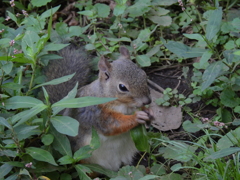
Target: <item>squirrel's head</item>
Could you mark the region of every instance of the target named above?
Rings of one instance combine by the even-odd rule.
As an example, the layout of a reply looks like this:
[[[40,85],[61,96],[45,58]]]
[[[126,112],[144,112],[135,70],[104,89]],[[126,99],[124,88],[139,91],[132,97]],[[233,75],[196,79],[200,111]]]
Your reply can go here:
[[[145,72],[134,63],[130,59],[130,55],[128,49],[124,47],[120,47],[120,52],[121,56],[116,60],[111,63],[109,63],[106,59],[102,57],[98,64],[99,70],[99,78],[101,89],[104,91],[100,93],[107,97],[112,97],[119,98],[115,101],[117,102],[126,104],[131,107],[140,107],[151,103],[150,92],[147,83],[147,76]]]

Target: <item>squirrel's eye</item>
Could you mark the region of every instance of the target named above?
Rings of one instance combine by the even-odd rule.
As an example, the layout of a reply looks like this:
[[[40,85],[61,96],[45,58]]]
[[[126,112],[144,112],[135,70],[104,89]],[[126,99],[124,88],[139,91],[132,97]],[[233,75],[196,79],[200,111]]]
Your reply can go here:
[[[128,90],[125,85],[121,84],[119,84],[119,89],[123,92],[128,92]]]

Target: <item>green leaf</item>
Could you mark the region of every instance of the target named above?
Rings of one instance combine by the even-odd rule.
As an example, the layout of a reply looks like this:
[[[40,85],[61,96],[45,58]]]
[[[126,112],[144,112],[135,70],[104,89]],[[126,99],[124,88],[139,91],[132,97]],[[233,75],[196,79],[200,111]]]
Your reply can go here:
[[[32,89],[35,89],[42,86],[51,85],[56,85],[70,80],[75,74],[75,73],[68,75],[58,78],[52,80],[42,84],[36,86]]]
[[[113,13],[115,16],[118,16],[123,14],[127,6],[125,4],[119,5],[121,4],[117,4],[114,8]]]
[[[131,132],[131,136],[135,144],[136,148],[140,151],[144,151],[149,152],[149,150],[150,146],[149,146],[147,133],[145,127],[142,125],[140,125],[136,127],[132,129],[131,128],[130,134]]]
[[[15,90],[19,91],[20,89],[24,87],[24,86],[21,85],[13,82],[8,82],[10,83],[6,83],[1,86],[3,88],[14,90]]]
[[[153,174],[157,175],[161,175],[166,174],[166,169],[165,171],[164,165],[160,164],[154,164],[151,168],[151,172],[153,172]]]
[[[48,10],[44,11],[41,15],[41,17],[40,15],[41,19],[47,18],[53,15],[57,12],[60,7],[60,6],[61,5],[57,6]],[[50,1],[49,2],[53,0],[44,0],[46,1]],[[37,0],[34,1],[38,1],[40,5],[40,0],[39,2],[38,0]],[[42,2],[45,2],[43,1],[41,1]]]
[[[62,100],[75,98],[75,97],[77,93],[78,87],[78,83],[76,83],[75,87],[66,95],[68,96],[65,96]],[[53,111],[52,116],[54,116],[64,109],[64,107],[53,107],[52,110]],[[59,103],[61,101],[60,99]]]
[[[152,175],[145,175],[145,176],[137,180],[146,180],[155,179],[159,177],[160,176]]]
[[[173,159],[179,161],[186,162],[190,161],[193,157],[193,155],[197,147],[191,146],[185,143],[181,142],[173,141],[169,141],[170,145],[169,145],[165,148],[164,155],[163,153],[164,158]]]
[[[222,72],[223,64],[221,61],[220,61],[210,64],[204,72],[202,78],[203,82],[201,87],[201,91],[203,91],[211,85],[215,80]]]
[[[226,89],[225,89],[221,92],[220,97],[221,103],[225,106],[234,108],[233,107],[240,105],[239,104],[239,97],[238,99],[235,93],[232,89],[228,88]]]
[[[74,136],[78,135],[79,123],[78,121],[68,116],[55,116],[50,119],[50,120],[55,129],[59,132],[63,134],[69,135],[70,136]]]
[[[226,50],[230,50],[235,48],[235,42],[233,40],[229,40],[224,46],[224,47]]]
[[[17,20],[16,16],[9,11],[7,11],[9,17],[17,24],[18,24],[17,21]]]
[[[20,125],[14,128],[14,132],[15,132],[18,139],[20,141],[24,139],[26,139],[33,135],[36,135],[41,133],[41,132],[38,128],[37,130],[38,126],[31,126],[23,124],[24,125]]]
[[[84,180],[91,180],[91,179],[87,174],[87,173],[91,173],[92,171],[90,169],[83,165],[78,164],[74,166],[78,174],[79,178],[79,179]]]
[[[226,148],[219,151],[213,153],[209,156],[203,159],[206,161],[213,161],[211,160],[216,159],[224,157],[240,151],[240,148],[238,147],[229,147],[231,148]]]
[[[150,5],[151,7],[151,3],[150,0],[147,0],[143,1],[139,1],[135,3],[136,4],[130,6],[127,8],[127,12],[128,12],[130,17],[136,17],[141,16],[145,13],[149,11],[151,9]]]
[[[98,17],[105,18],[107,18],[109,16],[110,12],[110,7],[108,5],[104,4],[96,3],[98,4],[96,4],[93,6],[97,8]]]
[[[121,41],[126,42],[131,42],[131,39],[126,37],[123,37],[119,38],[106,38],[107,40],[115,42],[123,42]]]
[[[16,157],[18,155],[17,151],[7,150],[1,150],[0,152],[0,156],[5,156],[12,157]],[[11,160],[11,162],[12,162],[12,161]],[[9,163],[8,162],[8,164],[9,164]]]
[[[138,55],[136,58],[136,59],[138,63],[138,65],[139,63],[141,67],[147,67],[151,65],[151,61],[149,57],[146,55]]]
[[[36,61],[36,56],[38,51],[39,51],[41,50],[37,49],[37,42],[38,42],[40,38],[38,34],[36,32],[32,31],[28,31],[30,30],[26,31],[24,36],[22,40],[22,49],[24,53],[28,57],[32,60],[32,63],[37,63],[33,61]]]
[[[177,2],[177,0],[160,0],[162,1],[157,0],[153,0],[152,3],[153,6],[157,6],[155,5],[162,6],[168,6],[173,4]]]
[[[67,156],[64,156],[57,161],[62,165],[69,164],[73,164],[74,163],[74,159],[70,156],[66,155]]]
[[[98,149],[99,148],[101,144],[100,143],[100,139],[97,132],[93,127],[92,129],[92,138],[90,143],[90,147],[94,150]]]
[[[44,48],[44,50],[51,51],[56,51],[60,50],[69,45],[70,44],[60,44],[51,43],[47,44]]]
[[[50,128],[50,132],[54,137],[54,139],[52,147],[60,153],[65,156],[66,155],[67,155],[71,157],[72,157],[72,153],[71,146],[69,140],[66,136],[66,135],[61,134],[55,130],[51,125]]]
[[[202,56],[205,51],[206,53],[206,50],[205,49],[197,48],[192,48],[187,46],[182,43],[173,41],[169,41],[169,42],[164,44],[168,50],[169,49],[172,52],[176,54],[177,56],[185,58],[189,58],[198,57]]]
[[[60,101],[53,104],[52,107],[57,107],[74,108],[78,108],[90,106],[104,103],[115,100],[117,98],[108,98],[92,97],[79,97],[81,98],[68,99],[64,100],[66,99]]]
[[[11,171],[13,167],[11,165],[4,163],[0,168],[0,178],[3,179],[5,175],[6,175]]]
[[[238,145],[238,144],[240,140],[240,127],[236,128],[238,129],[232,130],[225,135],[220,139],[218,140],[217,144],[216,144],[219,149],[231,148],[229,147],[233,146]]]
[[[53,143],[54,137],[52,134],[46,134],[42,136],[41,140],[44,145],[47,146]]]
[[[80,149],[75,152],[73,157],[76,163],[77,162],[81,160],[84,159],[91,157],[91,154],[93,150],[89,145],[87,145],[80,148]]]
[[[27,147],[29,148],[25,148],[26,152],[27,153],[35,159],[39,161],[42,161],[47,162],[53,165],[58,166],[55,161],[52,155],[47,151],[40,148],[32,147]]]
[[[7,74],[8,74],[12,71],[13,65],[14,64],[10,61],[6,62],[2,67],[2,70]]]
[[[0,124],[7,127],[9,129],[14,129],[12,127],[7,120],[2,117],[0,117]]]
[[[212,56],[212,52],[211,51],[208,51],[204,52],[204,53],[201,58],[200,61],[200,67],[201,69],[205,69],[206,66],[207,68],[206,63],[208,65],[209,64],[208,61],[211,57]]]
[[[219,31],[221,26],[222,18],[222,9],[220,6],[219,8],[215,10],[211,10],[211,16],[209,18],[206,29],[206,37],[208,40],[212,40],[216,35]]]
[[[182,125],[185,131],[192,133],[194,133],[201,130],[202,129],[197,126],[201,123],[200,122],[198,123],[192,123],[191,121],[187,120],[188,121],[184,121]]]
[[[165,26],[170,26],[172,23],[172,18],[169,16],[159,16],[161,17],[157,16],[152,16],[148,17],[152,22],[159,25],[163,26],[167,27]]]
[[[36,115],[48,107],[49,106],[47,106],[44,104],[37,104],[37,105],[30,109],[19,113],[12,117],[14,118],[12,119],[17,118],[14,120],[21,119],[13,126],[16,127],[24,123],[34,116]]]
[[[31,4],[36,7],[39,7],[44,6],[48,3],[52,1],[53,0],[40,0],[42,1],[36,0],[31,0]]]
[[[98,172],[98,173],[106,175],[108,177],[112,178],[117,176],[117,172],[106,169],[105,169],[99,165],[95,164],[85,164],[84,166],[90,169],[94,172]]]
[[[39,104],[43,104],[42,101],[39,100],[35,98],[28,96],[15,96],[11,98],[10,98],[5,101],[5,105],[7,109],[13,109],[24,108],[28,108],[33,107]]]

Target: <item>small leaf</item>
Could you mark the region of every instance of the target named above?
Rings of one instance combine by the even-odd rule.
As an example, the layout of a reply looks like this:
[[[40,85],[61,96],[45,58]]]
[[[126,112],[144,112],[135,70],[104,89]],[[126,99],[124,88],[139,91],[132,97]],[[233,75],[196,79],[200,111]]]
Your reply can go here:
[[[35,159],[39,161],[42,161],[47,162],[53,165],[58,166],[55,161],[52,155],[47,151],[40,148],[32,147],[27,147],[29,148],[25,148],[26,152]]]
[[[130,134],[131,132],[131,136],[135,144],[136,148],[140,151],[144,151],[149,152],[149,147],[148,138],[145,127],[142,125],[140,125],[136,127],[132,129],[131,128]]]
[[[80,148],[80,149],[75,152],[73,157],[76,163],[77,162],[81,160],[84,159],[91,157],[91,154],[93,150],[89,145],[87,145]]]
[[[55,116],[50,119],[50,120],[55,129],[59,132],[63,134],[69,135],[70,136],[74,136],[78,135],[79,123],[78,121],[68,116]]]
[[[159,16],[161,17],[157,16],[152,16],[148,17],[152,22],[161,26],[166,26],[164,27],[169,26],[172,24],[172,18],[169,16]]]
[[[62,165],[69,164],[73,164],[74,163],[74,159],[71,157],[67,155],[65,156],[64,156],[57,161]]]
[[[93,6],[97,8],[98,16],[98,17],[105,18],[109,16],[110,12],[110,7],[108,5],[104,4],[96,3],[98,4],[96,4]]]
[[[226,88],[228,89],[224,89],[221,93],[220,95],[221,103],[225,106],[234,108],[232,107],[235,107],[239,105],[239,100],[236,95],[234,91],[232,89]]]
[[[5,73],[8,74],[12,71],[13,65],[14,64],[10,61],[7,62],[7,63],[2,66],[2,71],[3,69]]]
[[[151,65],[151,61],[149,57],[146,55],[138,55],[136,58],[136,59],[138,63],[138,65],[139,63],[141,67],[147,67]]]
[[[36,7],[39,7],[44,6],[48,3],[52,1],[50,0],[40,0],[42,1],[36,0],[31,0],[32,5]]]
[[[91,173],[92,171],[90,169],[83,165],[78,164],[74,166],[78,174],[79,178],[79,179],[84,180],[91,180],[91,179],[87,174],[87,173]]]
[[[58,10],[60,8],[60,4],[59,6],[57,6],[48,10],[44,11],[41,15],[40,17],[43,18],[41,19],[47,18],[54,15]],[[40,1],[36,0],[35,1],[40,3],[38,4],[41,4]],[[46,0],[44,1],[49,1],[49,2],[52,0]],[[42,3],[44,2],[43,0]]]
[[[123,14],[127,6],[125,4],[119,5],[121,4],[117,4],[114,8],[113,13],[115,16],[118,16]]]
[[[51,144],[52,144],[53,140],[54,140],[54,136],[51,134],[46,134],[42,136],[41,140],[44,145],[47,146]]]
[[[191,121],[187,120],[188,121],[184,121],[182,125],[183,125],[184,130],[191,133],[194,133],[201,130],[202,129],[197,126],[198,125],[201,123],[192,123]]]

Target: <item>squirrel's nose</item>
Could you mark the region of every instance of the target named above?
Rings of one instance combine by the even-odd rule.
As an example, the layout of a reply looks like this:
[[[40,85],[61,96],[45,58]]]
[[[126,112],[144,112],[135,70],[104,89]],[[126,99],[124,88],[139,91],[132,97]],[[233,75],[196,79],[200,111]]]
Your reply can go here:
[[[146,97],[144,101],[143,100],[143,105],[147,105],[151,103],[152,102],[151,97]]]

